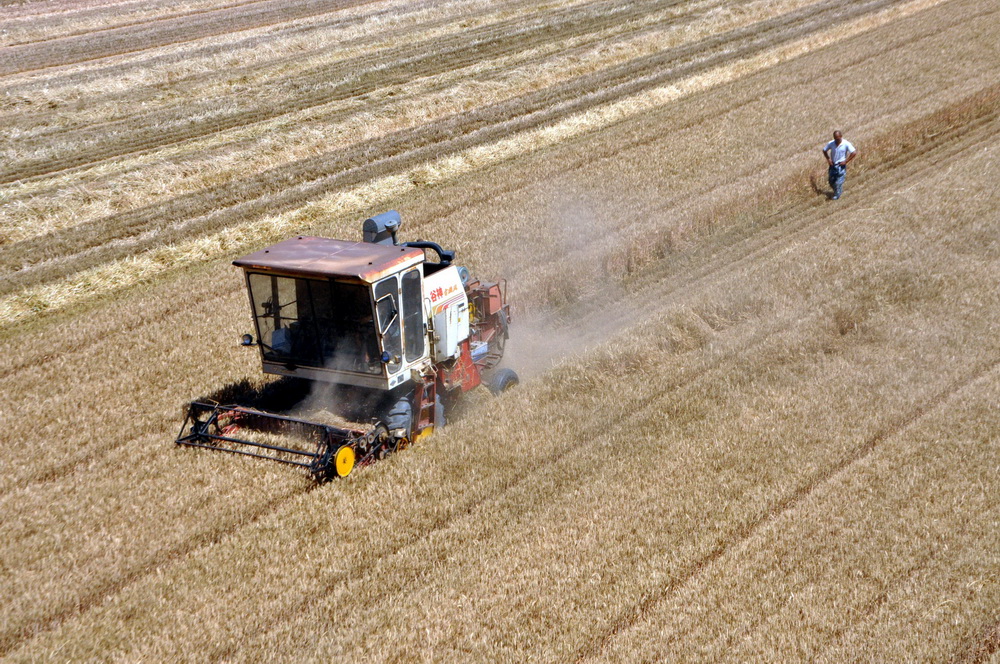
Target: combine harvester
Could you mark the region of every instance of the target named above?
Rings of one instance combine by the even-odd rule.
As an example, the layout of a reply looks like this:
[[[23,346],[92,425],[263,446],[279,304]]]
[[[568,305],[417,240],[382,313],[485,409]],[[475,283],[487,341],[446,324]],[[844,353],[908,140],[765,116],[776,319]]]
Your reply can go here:
[[[348,475],[356,465],[365,465],[430,434],[444,423],[445,405],[485,382],[495,395],[518,383],[517,375],[511,369],[498,369],[507,339],[510,314],[504,286],[472,279],[467,269],[453,264],[454,254],[429,241],[397,243],[400,214],[390,211],[364,221],[362,243],[304,236],[291,238],[233,262],[244,271],[257,336],[243,335],[242,345],[260,347],[263,372],[337,386],[338,400],[353,408],[355,420],[372,422],[366,429],[344,428],[268,413],[247,407],[197,401],[190,404],[177,444],[266,458],[307,468],[318,482]],[[435,253],[437,262],[427,260],[427,251]]]

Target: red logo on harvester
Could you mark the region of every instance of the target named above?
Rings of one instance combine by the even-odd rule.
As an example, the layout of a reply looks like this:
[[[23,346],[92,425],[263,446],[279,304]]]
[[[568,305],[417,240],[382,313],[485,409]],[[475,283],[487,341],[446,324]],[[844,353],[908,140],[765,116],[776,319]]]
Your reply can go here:
[[[449,295],[457,291],[458,287],[455,285],[450,285],[446,290],[441,287],[435,288],[430,292],[430,296],[432,303],[436,302],[444,297]]]

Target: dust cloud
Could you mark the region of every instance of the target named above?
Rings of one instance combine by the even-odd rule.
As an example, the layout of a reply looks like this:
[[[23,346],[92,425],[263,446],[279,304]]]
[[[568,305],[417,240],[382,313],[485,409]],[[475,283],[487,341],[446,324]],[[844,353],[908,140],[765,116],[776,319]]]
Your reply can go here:
[[[620,240],[613,215],[622,214],[613,195],[566,179],[561,182],[557,192],[546,205],[547,213],[540,219],[550,235],[547,251],[554,254],[552,262],[560,272],[555,278],[568,281],[569,295],[548,293],[547,297],[529,293],[522,293],[530,303],[525,314],[519,315],[518,301],[512,302],[511,336],[506,349],[503,365],[515,370],[522,379],[532,378],[545,372],[565,358],[582,354],[636,322],[639,309],[631,302],[618,280],[607,274],[603,258],[609,249],[616,246]],[[518,276],[516,272],[508,278],[517,283]]]
[[[604,259],[608,251],[621,243],[622,199],[635,193],[602,191],[566,176],[554,188],[526,203],[536,216],[541,238],[538,246],[524,247],[520,238],[507,238],[506,255],[521,256],[507,265],[504,276],[511,286],[512,323],[501,366],[515,370],[523,381],[539,376],[564,359],[580,355],[639,321],[643,310],[628,294],[617,279],[607,274]],[[295,407],[295,415],[316,419],[339,426],[355,426],[367,422],[380,405],[381,394],[315,380],[304,399]],[[533,292],[522,285],[535,283],[544,288],[546,292]],[[546,259],[543,267],[533,258],[542,255]],[[487,271],[481,277],[487,279],[497,276]],[[334,359],[328,368],[336,368]]]

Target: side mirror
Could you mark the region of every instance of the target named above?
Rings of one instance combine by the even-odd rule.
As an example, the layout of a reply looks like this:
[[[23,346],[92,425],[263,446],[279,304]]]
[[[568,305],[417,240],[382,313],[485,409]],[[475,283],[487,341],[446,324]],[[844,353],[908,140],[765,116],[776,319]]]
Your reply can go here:
[[[251,346],[255,344],[254,339],[252,335],[248,334],[244,334],[242,337],[240,342],[242,346]]]

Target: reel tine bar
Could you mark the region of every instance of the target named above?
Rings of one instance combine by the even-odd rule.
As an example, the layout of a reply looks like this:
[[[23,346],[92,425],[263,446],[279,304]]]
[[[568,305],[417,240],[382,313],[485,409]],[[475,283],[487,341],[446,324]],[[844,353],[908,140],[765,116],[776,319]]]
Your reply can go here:
[[[214,403],[192,402],[176,442],[178,444],[273,460],[281,463],[313,469],[326,452],[355,439],[360,432],[353,431],[284,416],[275,415],[237,406],[224,406]],[[311,441],[315,444],[314,452],[265,442],[236,437],[232,434],[240,430],[292,436]],[[305,459],[309,461],[283,458],[277,454],[284,454]]]

